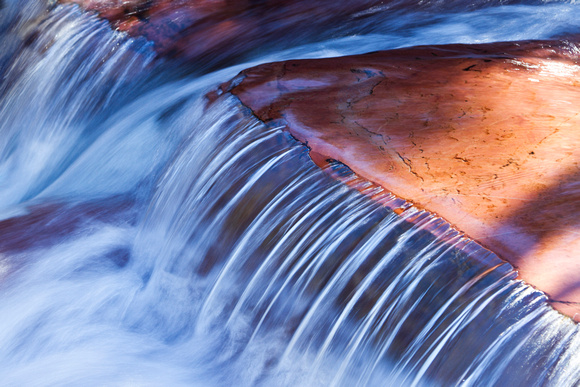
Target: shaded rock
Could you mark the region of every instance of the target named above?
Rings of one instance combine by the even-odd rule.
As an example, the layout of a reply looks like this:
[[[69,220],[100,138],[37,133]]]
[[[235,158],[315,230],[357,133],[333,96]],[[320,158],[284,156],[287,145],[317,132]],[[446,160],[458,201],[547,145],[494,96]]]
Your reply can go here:
[[[54,202],[26,207],[26,213],[6,219],[0,220],[0,231],[4,237],[0,242],[0,253],[16,253],[31,249],[39,249],[49,247],[61,242],[64,238],[73,236],[82,231],[82,227],[91,221],[99,221],[125,224],[127,218],[134,222],[133,199],[121,197],[113,197],[106,201],[98,200],[76,204],[70,204]]]
[[[580,102],[578,48],[569,42],[529,42],[439,46],[410,48],[335,59],[292,61],[262,65],[242,72],[238,78],[222,87],[222,91],[231,91],[263,121],[283,121],[293,135],[321,156],[342,161],[364,178],[383,186],[399,196],[440,215],[483,245],[513,264],[523,279],[547,293],[556,309],[571,316],[580,313],[580,243],[578,221],[580,213],[580,133],[577,129],[580,119],[576,107]]]
[[[279,49],[326,38],[344,35],[347,30],[349,34],[373,31],[373,25],[382,22],[382,15],[403,9],[426,12],[443,9],[466,10],[486,6],[487,2],[467,4],[463,1],[455,0],[448,1],[398,0],[381,1],[377,0],[338,1],[328,0],[311,1],[301,0],[203,0],[199,1],[183,0],[178,1],[160,0],[59,0],[63,3],[75,3],[86,10],[97,12],[100,16],[109,20],[114,28],[127,32],[133,36],[141,36],[153,42],[156,50],[161,56],[175,57],[194,62],[199,66],[216,66],[230,64],[232,60],[273,47]],[[518,2],[511,0],[502,3]]]
[[[293,41],[299,42],[307,36],[315,36],[332,27],[338,27],[358,12],[364,11],[383,2],[375,0],[369,0],[354,2],[336,2],[327,0],[316,2],[277,0],[213,1],[121,0],[63,0],[62,3],[76,3],[86,10],[94,11],[111,22],[114,27],[135,36],[142,36],[153,42],[158,53],[163,56],[177,57],[214,64],[245,54],[250,50],[273,44],[289,44]]]

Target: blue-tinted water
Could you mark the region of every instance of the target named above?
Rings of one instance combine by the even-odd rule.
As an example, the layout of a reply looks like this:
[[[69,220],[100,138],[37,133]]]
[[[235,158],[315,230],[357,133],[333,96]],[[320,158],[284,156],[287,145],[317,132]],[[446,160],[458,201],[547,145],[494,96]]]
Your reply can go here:
[[[210,105],[204,95],[243,69],[266,61],[337,56],[419,44],[464,43],[547,38],[579,32],[580,6],[572,2],[471,7],[433,5],[419,10],[400,9],[391,13],[376,7],[334,31],[331,38],[256,56],[251,61],[205,74],[203,65],[192,63],[187,78],[168,61],[155,61],[151,44],[110,31],[107,24],[73,7],[56,7],[47,12],[40,3],[7,1],[0,12],[0,220],[0,385],[226,385],[239,386],[262,385],[574,385],[580,381],[579,335],[577,325],[549,308],[543,295],[517,281],[510,266],[478,248],[439,219],[414,209],[401,218],[333,179],[310,162],[306,149],[276,127],[266,127],[251,117],[233,96],[224,95]],[[375,193],[384,203],[395,199],[378,189]],[[335,173],[354,178],[343,166],[335,165]]]

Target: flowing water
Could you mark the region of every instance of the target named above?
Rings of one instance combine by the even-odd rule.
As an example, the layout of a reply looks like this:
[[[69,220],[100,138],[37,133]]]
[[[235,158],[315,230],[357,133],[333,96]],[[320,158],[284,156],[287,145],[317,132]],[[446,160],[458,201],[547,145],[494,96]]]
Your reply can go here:
[[[341,28],[326,40],[262,54],[251,61],[210,73],[188,69],[189,76],[177,75],[170,63],[155,60],[150,43],[112,32],[106,23],[71,6],[54,6],[5,0],[0,13],[0,260],[0,386],[112,385],[304,386],[403,385],[577,385],[580,381],[580,333],[575,323],[549,308],[545,296],[517,280],[511,266],[482,249],[434,216],[411,208],[398,217],[383,205],[399,200],[369,184],[365,196],[342,183],[358,179],[344,166],[335,163],[323,172],[310,161],[307,150],[279,128],[258,123],[232,96],[223,95],[211,103],[203,96],[244,68],[267,61],[335,56],[420,44],[547,38],[580,31],[580,6],[568,1],[475,7],[432,8],[422,13],[400,10],[390,16],[378,8],[369,10],[365,24]]]

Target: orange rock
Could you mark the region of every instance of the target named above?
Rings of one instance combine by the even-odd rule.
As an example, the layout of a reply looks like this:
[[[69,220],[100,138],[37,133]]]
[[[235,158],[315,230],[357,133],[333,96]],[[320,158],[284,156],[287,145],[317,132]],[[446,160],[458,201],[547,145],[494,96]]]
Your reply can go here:
[[[231,84],[221,86],[236,95],[263,121],[282,120],[292,134],[318,154],[341,161],[363,177],[443,217],[477,241],[514,265],[523,279],[547,293],[556,309],[571,316],[580,315],[580,146],[580,93],[578,48],[571,43],[532,42],[456,45],[402,49],[343,58],[284,62],[264,65],[244,71]]]

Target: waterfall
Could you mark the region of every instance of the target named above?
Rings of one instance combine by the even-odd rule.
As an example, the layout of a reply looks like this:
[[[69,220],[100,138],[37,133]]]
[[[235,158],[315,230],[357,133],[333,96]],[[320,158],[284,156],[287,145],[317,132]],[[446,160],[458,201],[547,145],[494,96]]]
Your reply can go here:
[[[412,23],[416,15],[380,23],[363,36],[344,36],[268,54],[212,73],[176,77],[155,58],[150,43],[111,31],[106,23],[71,6],[44,7],[6,1],[0,20],[0,41],[5,49],[0,60],[0,367],[1,385],[290,385],[324,386],[413,385],[576,385],[580,380],[580,335],[577,325],[551,308],[542,293],[517,280],[514,269],[434,215],[412,207],[397,216],[388,205],[400,200],[373,184],[362,182],[364,194],[344,184],[360,178],[336,161],[323,170],[310,161],[307,148],[278,126],[259,122],[236,98],[226,93],[209,102],[206,93],[248,66],[273,60],[335,56],[415,44],[548,37],[577,27],[577,6],[565,3],[484,8],[472,14],[459,12],[431,15],[420,26]],[[499,15],[506,20],[506,31],[490,31],[487,23]]]

